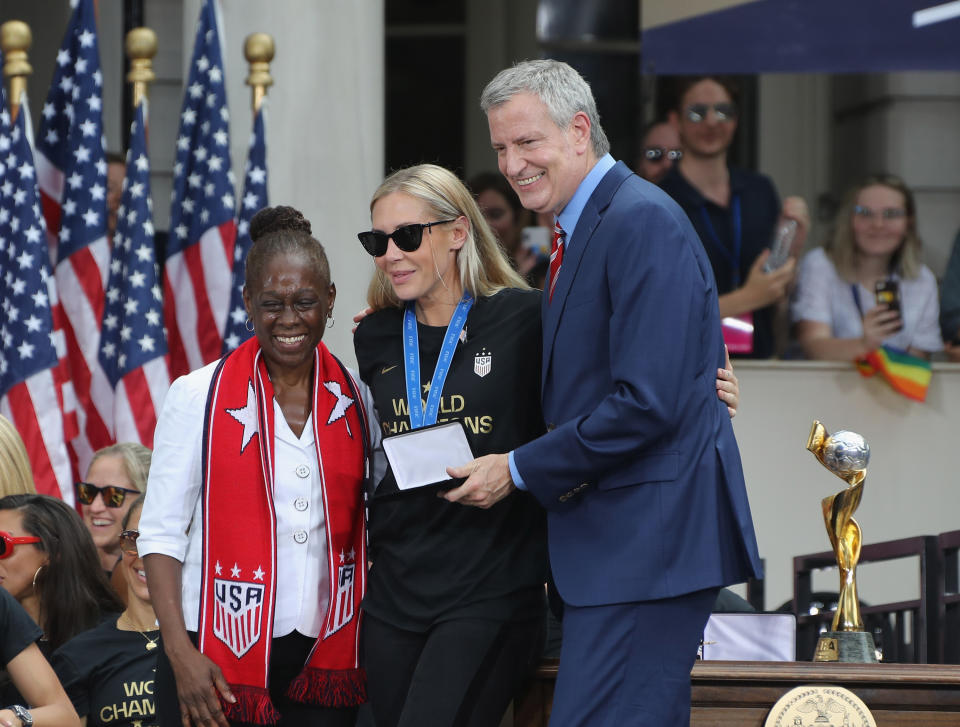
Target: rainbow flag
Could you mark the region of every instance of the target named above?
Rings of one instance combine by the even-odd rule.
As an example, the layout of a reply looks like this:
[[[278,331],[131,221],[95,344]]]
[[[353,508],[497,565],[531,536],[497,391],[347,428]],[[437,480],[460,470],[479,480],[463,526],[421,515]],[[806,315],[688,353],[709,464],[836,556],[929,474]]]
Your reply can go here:
[[[906,352],[889,346],[884,345],[854,362],[862,376],[870,377],[880,372],[894,390],[907,397],[921,402],[925,400],[932,374],[930,361],[913,356]]]

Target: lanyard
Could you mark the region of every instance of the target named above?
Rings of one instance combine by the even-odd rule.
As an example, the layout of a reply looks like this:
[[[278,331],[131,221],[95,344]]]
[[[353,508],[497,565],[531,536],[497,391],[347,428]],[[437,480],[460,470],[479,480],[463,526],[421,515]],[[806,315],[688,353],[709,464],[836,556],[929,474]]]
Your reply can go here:
[[[851,289],[855,305],[862,319],[864,314],[859,291],[859,285],[856,283],[851,284]]]
[[[464,293],[448,325],[432,378],[425,411],[421,397],[419,347],[417,325],[413,301],[407,303],[403,321],[403,344],[405,375],[409,415],[411,430],[436,423],[438,415],[442,391],[460,335],[465,325],[468,313],[474,301],[470,293]]]
[[[741,279],[740,266],[742,239],[742,233],[739,195],[733,193],[730,206],[731,210],[733,233],[733,250],[728,250],[718,237],[712,224],[705,204],[699,208],[704,225],[709,236],[708,240],[712,245],[727,261],[731,271],[733,289],[739,288]]]

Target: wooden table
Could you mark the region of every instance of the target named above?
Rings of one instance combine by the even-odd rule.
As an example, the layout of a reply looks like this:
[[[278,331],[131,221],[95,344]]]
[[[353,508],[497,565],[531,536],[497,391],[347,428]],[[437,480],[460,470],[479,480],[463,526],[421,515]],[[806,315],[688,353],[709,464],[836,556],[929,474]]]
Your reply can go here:
[[[879,727],[960,727],[960,666],[917,664],[826,664],[807,662],[732,662],[708,661],[696,663],[692,672],[692,702],[691,727],[762,727],[773,704],[792,687],[804,684],[829,684],[843,686],[859,696],[871,711]],[[557,669],[556,659],[542,664],[524,695],[515,702],[514,727],[547,727]]]

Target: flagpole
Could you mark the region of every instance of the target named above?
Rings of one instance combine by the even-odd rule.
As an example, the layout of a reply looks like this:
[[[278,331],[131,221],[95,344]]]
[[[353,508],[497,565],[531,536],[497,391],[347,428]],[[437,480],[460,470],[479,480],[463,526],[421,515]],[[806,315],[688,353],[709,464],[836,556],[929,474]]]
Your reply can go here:
[[[245,58],[250,65],[249,72],[246,82],[252,89],[252,106],[254,114],[259,111],[266,93],[267,88],[274,83],[268,67],[274,56],[275,47],[273,38],[268,34],[259,32],[248,35],[245,40],[244,49]]]
[[[5,59],[3,69],[4,77],[9,80],[9,94],[8,101],[12,120],[16,120],[19,112],[21,97],[26,90],[27,84],[27,76],[32,74],[33,70],[27,59],[27,53],[32,43],[32,35],[29,27],[26,23],[16,20],[11,20],[0,25],[0,43]]]
[[[130,62],[130,70],[125,79],[132,84],[132,103],[134,110],[148,95],[148,83],[152,82],[156,77],[152,67],[152,58],[157,54],[157,37],[152,29],[144,27],[131,29],[127,34],[125,40],[125,49]]]

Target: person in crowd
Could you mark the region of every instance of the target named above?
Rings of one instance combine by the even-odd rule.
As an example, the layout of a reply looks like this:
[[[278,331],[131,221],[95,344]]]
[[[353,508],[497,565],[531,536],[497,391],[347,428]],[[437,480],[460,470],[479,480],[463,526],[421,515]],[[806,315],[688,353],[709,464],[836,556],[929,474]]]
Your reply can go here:
[[[12,422],[0,414],[0,497],[18,494],[35,494],[36,490],[33,480],[31,467],[24,443]]]
[[[110,151],[106,153],[107,169],[107,179],[106,202],[107,216],[106,221],[108,238],[112,240],[117,224],[117,214],[121,201],[123,184],[126,172],[126,161],[124,155],[118,152]]]
[[[720,77],[696,77],[688,80],[678,95],[678,105],[668,116],[681,138],[683,156],[661,180],[660,185],[686,212],[707,252],[717,282],[721,318],[736,317],[753,329],[752,340],[733,349],[733,353],[755,358],[769,358],[775,354],[778,342],[776,329],[777,305],[786,305],[789,287],[794,277],[794,257],[803,246],[809,226],[809,214],[802,197],[787,197],[781,206],[776,190],[769,178],[730,165],[727,157],[737,126],[737,93],[731,83]],[[769,247],[780,224],[789,218],[798,224],[790,250],[791,255],[781,267],[768,272],[765,268],[770,253]]]
[[[951,361],[960,362],[960,231],[956,236],[941,285],[940,310],[940,325],[947,355]]]
[[[669,171],[683,156],[680,138],[676,126],[666,121],[658,121],[649,126],[642,138],[641,150],[636,165],[636,172],[643,178],[657,185]]]
[[[467,187],[449,170],[428,163],[394,172],[378,187],[371,201],[372,230],[357,235],[377,265],[367,298],[374,312],[359,322],[354,341],[360,374],[372,391],[384,437],[438,421],[462,420],[472,451],[482,453],[518,445],[544,431],[539,402],[540,296],[515,272]],[[544,514],[527,493],[518,493],[486,512],[450,505],[429,489],[399,493],[393,471],[389,466],[370,504],[371,569],[365,606],[364,651],[373,713],[378,727],[401,725],[498,725],[516,688],[539,660],[544,632],[546,561]],[[426,397],[426,417],[417,416],[420,400],[411,400],[405,381],[418,379],[415,397]],[[416,333],[410,351],[418,363],[406,365],[404,329]],[[450,359],[445,376],[437,360]]]
[[[122,560],[119,566],[126,586],[126,608],[118,618],[105,620],[95,627],[76,636],[55,652],[51,659],[54,669],[78,714],[85,720],[86,727],[147,727],[155,724],[154,683],[159,632],[147,585],[142,561],[137,552],[138,527],[144,495],[140,495],[132,504],[123,518],[121,540]]]
[[[852,189],[839,209],[826,245],[808,252],[802,260],[791,310],[796,337],[806,356],[813,359],[850,360],[858,359],[883,344],[926,358],[943,347],[938,324],[939,310],[937,285],[934,275],[921,261],[921,243],[916,230],[916,207],[912,192],[900,178],[886,173],[869,177]],[[878,303],[877,284],[895,286],[895,304]]]
[[[77,634],[94,626],[106,615],[122,611],[123,605],[111,588],[102,569],[91,537],[77,513],[61,500],[47,495],[25,494],[0,497],[0,535],[7,550],[0,560],[0,583],[20,604],[43,631],[41,647],[45,654],[49,654]]]
[[[53,670],[36,644],[43,632],[6,589],[0,589],[0,669],[0,698],[5,706],[0,709],[0,724],[16,727],[80,727],[81,723]],[[4,542],[3,547],[14,547]]]
[[[547,511],[551,570],[564,605],[562,654],[551,719],[554,725],[686,725],[689,719],[691,670],[703,629],[720,587],[760,574],[760,566],[736,441],[727,411],[716,398],[714,375],[725,359],[714,280],[706,254],[686,216],[668,196],[612,159],[589,84],[566,63],[547,60],[523,62],[501,72],[486,87],[481,98],[500,168],[528,209],[556,214],[553,263],[543,298],[542,406],[548,433],[503,454],[488,454],[447,472],[467,481],[442,495],[447,501],[492,510],[527,489]]]
[[[336,291],[323,247],[312,235],[310,223],[290,206],[262,209],[251,221],[252,247],[247,259],[244,301],[254,337],[225,358],[176,380],[168,392],[156,427],[154,453],[138,542],[162,636],[155,683],[159,725],[267,723],[351,726],[366,689],[356,646],[366,558],[362,488],[368,451],[366,393],[320,340],[333,317]]]
[[[486,172],[475,176],[467,183],[482,213],[517,271],[526,278],[538,261],[537,252],[523,245],[523,229],[528,226],[529,214],[522,206],[516,194],[498,173]]]
[[[121,524],[133,501],[145,490],[151,455],[150,449],[136,442],[123,442],[103,448],[94,453],[84,481],[76,483],[75,492],[83,520],[95,543],[103,570],[110,574],[121,559],[120,538]],[[124,585],[120,590],[127,591]]]

